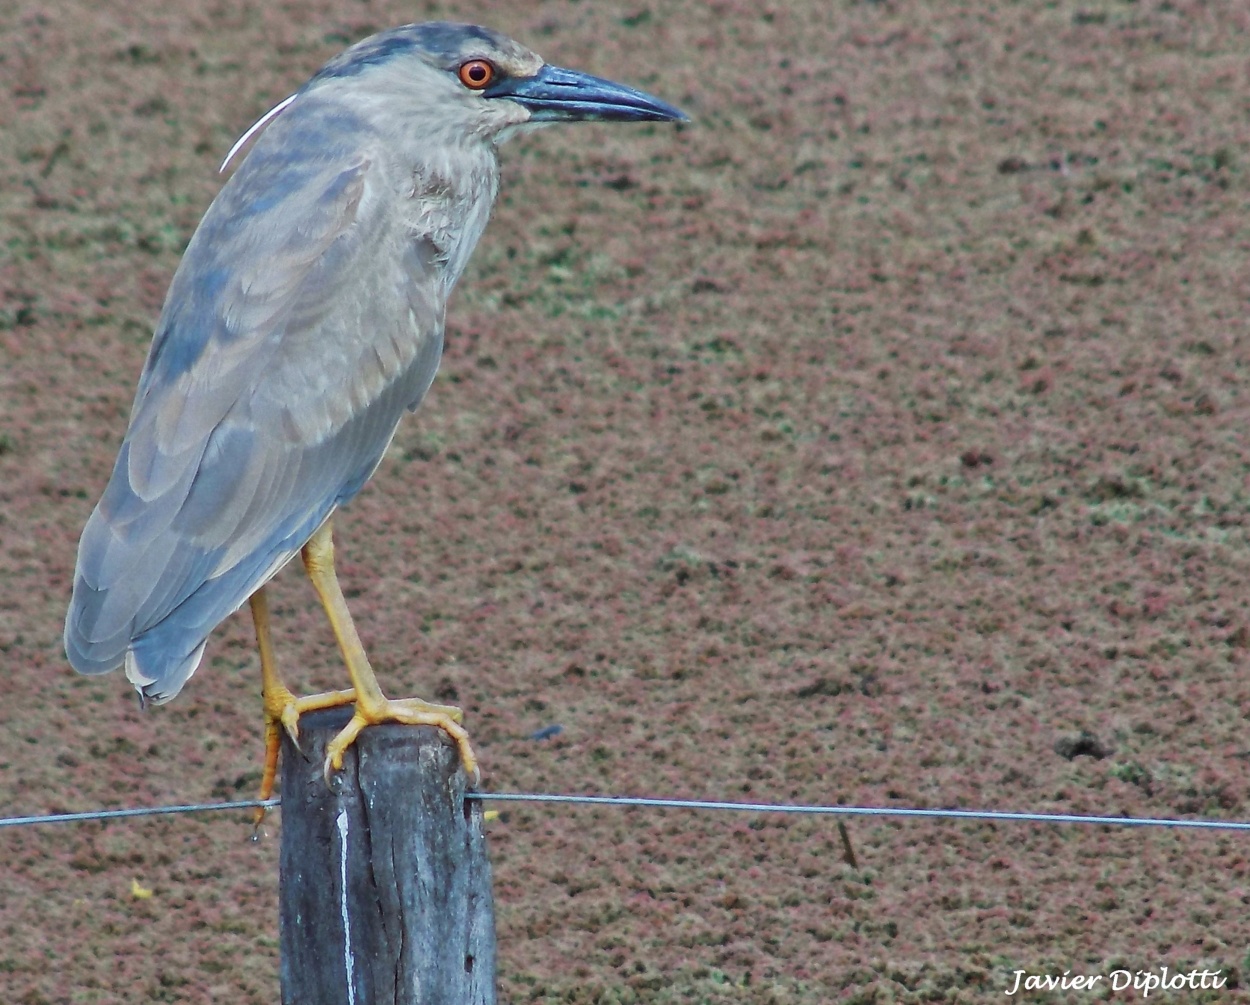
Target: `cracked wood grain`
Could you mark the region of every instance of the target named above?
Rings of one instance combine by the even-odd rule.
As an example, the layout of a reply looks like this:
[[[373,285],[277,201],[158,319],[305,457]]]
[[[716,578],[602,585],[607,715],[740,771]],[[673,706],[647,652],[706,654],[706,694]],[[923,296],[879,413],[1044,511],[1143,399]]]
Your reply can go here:
[[[393,725],[370,726],[346,753],[343,767],[328,789],[321,775],[325,746],[347,720],[345,709],[305,714],[300,720],[301,753],[283,739],[280,883],[281,1002],[287,1005],[494,1005],[496,1000],[493,902],[480,803],[463,801],[466,782],[455,746],[436,728]]]

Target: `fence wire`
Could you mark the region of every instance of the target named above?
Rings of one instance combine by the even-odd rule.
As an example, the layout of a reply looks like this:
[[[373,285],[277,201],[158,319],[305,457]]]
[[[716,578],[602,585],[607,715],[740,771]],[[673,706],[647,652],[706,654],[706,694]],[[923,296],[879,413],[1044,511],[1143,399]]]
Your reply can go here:
[[[1179,829],[1250,831],[1250,821],[1210,819],[1186,819],[978,810],[740,802],[649,797],[475,791],[466,793],[465,799],[486,802],[540,803],[692,810],[793,814],[845,817],[912,818],[998,822],[1174,828]],[[119,819],[150,816],[280,807],[280,798],[266,799],[46,814],[0,818],[0,828]]]

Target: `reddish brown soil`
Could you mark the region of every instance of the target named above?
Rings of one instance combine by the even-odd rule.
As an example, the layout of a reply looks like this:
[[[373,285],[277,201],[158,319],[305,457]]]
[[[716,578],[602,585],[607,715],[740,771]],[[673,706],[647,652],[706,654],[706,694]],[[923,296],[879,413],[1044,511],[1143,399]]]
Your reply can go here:
[[[155,317],[180,251],[220,182],[215,168],[237,134],[351,39],[416,17],[472,17],[514,34],[554,60],[642,85],[690,110],[692,126],[553,129],[505,148],[505,188],[493,224],[453,302],[444,372],[369,487],[338,522],[342,574],[385,686],[462,703],[492,788],[1172,816],[1249,817],[1247,321],[1250,173],[1246,101],[1250,7],[1188,0],[1035,4],[719,3],[286,3],[47,0],[0,5],[0,589],[0,813],[21,813],[246,797],[255,787],[261,745],[256,660],[245,614],[218,631],[201,672],[173,705],[141,714],[125,680],[76,678],[59,646],[77,536],[109,473]],[[849,823],[860,867],[846,865],[832,820],[535,807],[509,808],[493,826],[503,999],[518,1003],[1003,1001],[1014,972],[1220,969],[1228,988],[1166,1000],[1250,1001],[1250,880],[1245,838],[1226,833],[887,820]],[[244,814],[0,831],[0,1002],[271,1002],[277,999],[276,838],[252,844]],[[301,689],[341,685],[341,669],[310,589],[288,569],[274,595],[281,659]],[[556,722],[564,733],[541,743],[526,735]]]

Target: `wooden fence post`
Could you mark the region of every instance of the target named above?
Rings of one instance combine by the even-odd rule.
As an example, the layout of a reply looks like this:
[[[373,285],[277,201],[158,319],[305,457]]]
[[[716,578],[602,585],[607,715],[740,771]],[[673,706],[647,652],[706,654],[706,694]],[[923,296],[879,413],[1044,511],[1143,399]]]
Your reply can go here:
[[[454,746],[439,729],[386,724],[367,728],[345,755],[344,766],[327,788],[321,772],[326,744],[347,721],[350,708],[304,714],[300,721],[300,752],[284,737],[282,755],[280,881],[281,1002],[285,1005],[492,1005],[496,1002],[494,922],[490,872],[483,835],[481,802],[463,800],[467,781]]]

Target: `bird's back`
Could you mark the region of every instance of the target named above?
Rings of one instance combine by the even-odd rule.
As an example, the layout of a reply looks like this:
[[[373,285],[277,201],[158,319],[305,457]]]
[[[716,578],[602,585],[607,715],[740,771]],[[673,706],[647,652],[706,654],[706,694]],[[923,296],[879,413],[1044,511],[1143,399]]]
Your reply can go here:
[[[102,673],[122,665],[143,695],[159,703],[175,695],[198,664],[208,634],[293,556],[332,511],[359,491],[382,457],[404,410],[418,405],[439,366],[445,299],[486,221],[497,179],[493,150],[476,150],[470,189],[450,191],[420,182],[424,153],[417,147],[395,149],[370,120],[325,88],[299,98],[272,123],[201,221],[171,285],[112,477],[82,536],[64,643],[71,662],[82,673]],[[439,157],[427,169],[437,175]]]

